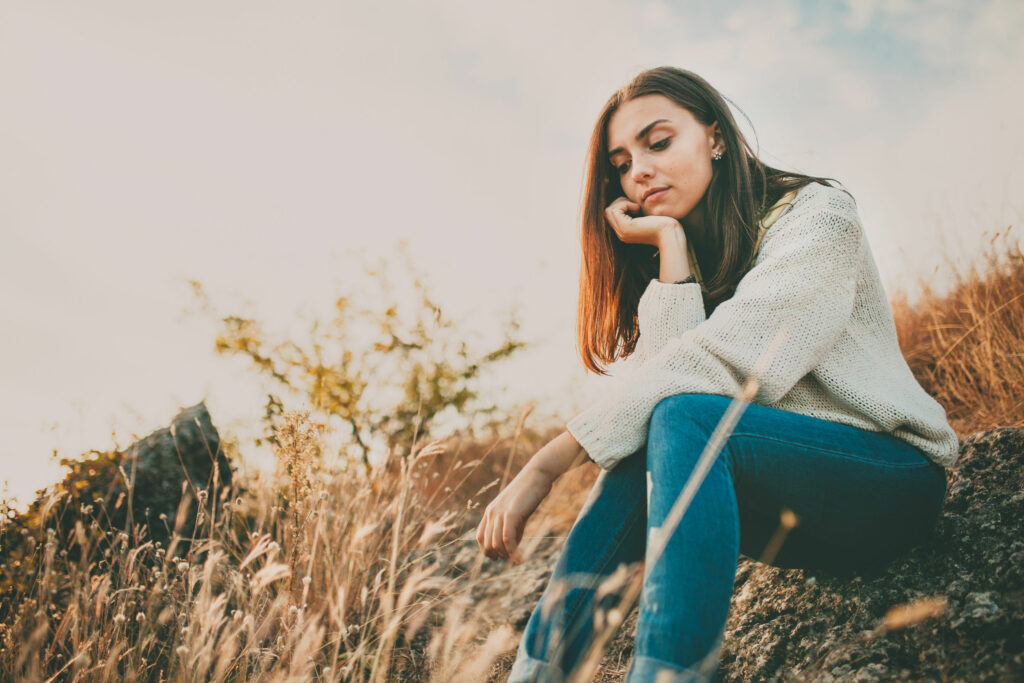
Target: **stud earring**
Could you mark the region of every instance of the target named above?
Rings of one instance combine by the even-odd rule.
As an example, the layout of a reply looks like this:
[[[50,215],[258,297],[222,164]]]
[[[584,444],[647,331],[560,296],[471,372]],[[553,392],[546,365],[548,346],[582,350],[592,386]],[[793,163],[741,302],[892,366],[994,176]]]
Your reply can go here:
[[[723,151],[715,151],[712,156],[713,160],[717,160],[716,161],[721,159],[723,155]]]

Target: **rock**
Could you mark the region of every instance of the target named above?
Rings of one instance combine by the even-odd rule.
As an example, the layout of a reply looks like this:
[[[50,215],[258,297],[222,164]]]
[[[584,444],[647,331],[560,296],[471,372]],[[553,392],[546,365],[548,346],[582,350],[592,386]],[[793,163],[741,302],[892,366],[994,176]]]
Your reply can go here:
[[[232,472],[227,459],[220,447],[220,437],[203,402],[178,412],[169,427],[157,430],[125,449],[122,466],[133,485],[132,507],[137,521],[148,520],[153,538],[166,540],[168,527],[173,529],[178,508],[184,490],[190,492],[193,501],[204,491],[211,492],[231,484]],[[191,513],[185,516],[181,532],[183,536],[191,535],[195,512],[194,504]],[[161,515],[166,515],[166,523],[161,519]]]
[[[213,505],[213,497],[232,480],[232,470],[220,446],[220,438],[203,403],[182,410],[167,428],[158,430],[121,451],[91,451],[80,458],[61,461],[69,469],[61,482],[51,489],[41,492],[25,511],[0,524],[0,624],[9,623],[10,611],[16,604],[12,596],[25,594],[39,569],[42,555],[36,552],[36,546],[51,535],[66,545],[57,562],[72,566],[79,561],[84,548],[95,560],[90,566],[101,572],[116,571],[113,564],[120,555],[107,553],[111,545],[140,527],[144,537],[162,544],[169,552],[168,543],[184,490],[189,492],[190,505],[184,507],[179,533],[183,540],[173,551],[183,555],[196,526],[199,499],[206,498],[208,507]]]
[[[813,581],[800,570],[782,570],[743,559],[738,573],[732,608],[726,627],[719,681],[805,680],[867,681],[886,680],[1024,680],[1024,568],[1019,561],[1024,552],[1024,429],[1002,428],[964,438],[957,466],[947,472],[949,484],[945,506],[930,540],[889,563],[878,575],[852,579],[816,574]],[[924,598],[947,603],[941,613],[897,630],[886,630],[881,621],[891,608]],[[794,624],[799,624],[799,637],[794,637]]]

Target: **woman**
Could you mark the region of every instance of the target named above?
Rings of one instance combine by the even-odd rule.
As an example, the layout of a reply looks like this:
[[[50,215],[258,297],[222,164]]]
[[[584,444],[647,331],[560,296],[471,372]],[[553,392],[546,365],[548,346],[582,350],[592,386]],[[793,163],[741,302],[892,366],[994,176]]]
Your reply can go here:
[[[566,431],[543,447],[486,509],[476,537],[485,555],[517,561],[523,526],[558,476],[588,457],[604,468],[566,541],[547,589],[527,625],[509,681],[561,681],[583,662],[600,626],[615,618],[616,594],[598,586],[622,567],[645,561],[630,682],[713,678],[739,556],[762,557],[785,509],[794,512],[798,522],[772,560],[773,565],[845,572],[879,567],[929,534],[947,493],[944,468],[957,460],[958,442],[941,406],[918,385],[901,355],[890,309],[852,198],[823,179],[785,172],[762,164],[741,134],[722,96],[696,73],[664,67],[642,72],[609,99],[597,121],[590,144],[581,238],[583,252],[577,330],[583,363],[595,373],[619,357],[635,355],[635,370],[602,400],[568,422]],[[752,377],[756,389],[679,521],[657,536],[726,409]]]

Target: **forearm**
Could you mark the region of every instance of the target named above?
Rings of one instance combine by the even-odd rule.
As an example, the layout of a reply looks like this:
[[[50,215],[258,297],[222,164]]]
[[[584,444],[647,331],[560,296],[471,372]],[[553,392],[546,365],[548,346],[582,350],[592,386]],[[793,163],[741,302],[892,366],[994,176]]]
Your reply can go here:
[[[687,253],[687,247],[685,235],[682,226],[678,226],[672,230],[663,233],[659,242],[659,281],[666,283],[673,283],[685,279],[691,275]]]
[[[575,439],[570,432],[566,430],[537,451],[524,467],[536,469],[547,475],[553,481],[570,469],[590,460],[586,452]]]

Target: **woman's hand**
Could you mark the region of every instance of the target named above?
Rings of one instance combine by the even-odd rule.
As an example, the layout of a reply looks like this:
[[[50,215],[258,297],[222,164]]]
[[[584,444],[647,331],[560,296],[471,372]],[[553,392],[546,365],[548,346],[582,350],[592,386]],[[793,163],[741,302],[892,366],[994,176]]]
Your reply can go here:
[[[628,215],[626,211],[641,212],[641,206],[625,197],[619,197],[610,204],[605,210],[606,218],[616,232],[620,240],[626,243],[645,244],[661,248],[664,241],[668,236],[674,233],[685,236],[682,226],[677,219],[665,216],[642,216],[634,218]]]
[[[545,496],[550,492],[554,480],[550,473],[528,464],[519,473],[499,494],[487,507],[477,530],[477,541],[485,555],[491,559],[509,558],[516,564],[523,560],[517,550],[528,518],[536,509]]]

